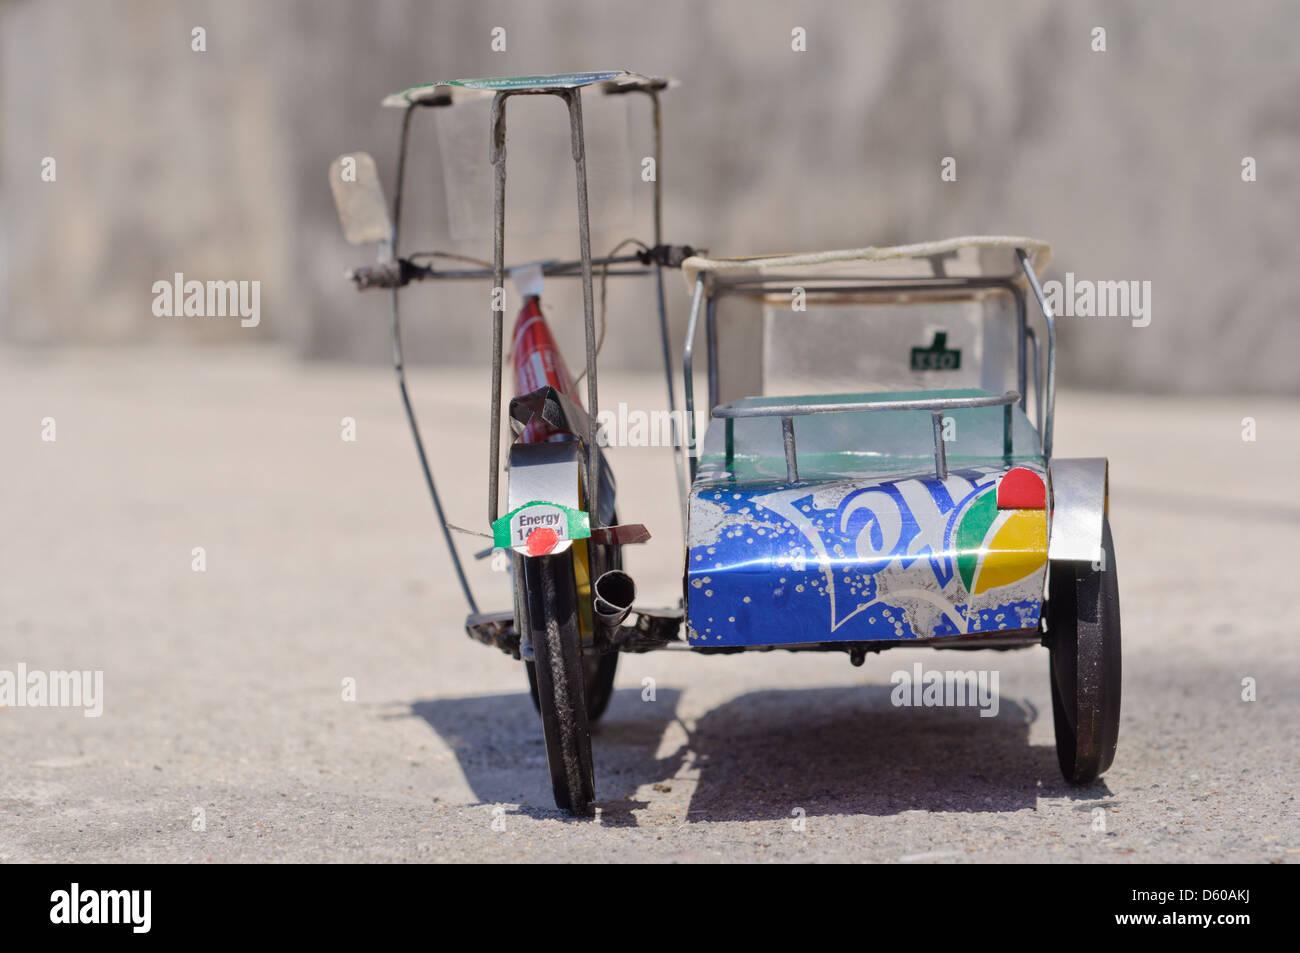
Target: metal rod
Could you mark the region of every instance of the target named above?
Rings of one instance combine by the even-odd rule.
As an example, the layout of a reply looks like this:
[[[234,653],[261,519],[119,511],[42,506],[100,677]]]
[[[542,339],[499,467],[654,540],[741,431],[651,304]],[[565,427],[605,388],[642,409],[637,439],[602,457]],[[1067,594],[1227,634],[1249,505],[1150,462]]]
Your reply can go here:
[[[410,400],[406,382],[400,324],[399,289],[390,289],[390,313],[394,370],[401,399],[415,445],[421,467],[459,584],[472,614],[479,611],[451,533],[422,440],[417,420]],[[408,107],[403,118],[395,187],[392,226],[389,242],[391,255],[397,257],[400,233],[400,219],[409,136],[409,129],[414,107]]]
[[[491,267],[477,268],[444,269],[415,265],[413,277],[419,280],[472,280],[494,277],[494,272]],[[581,260],[567,261],[551,261],[538,263],[544,277],[553,278],[581,277]],[[642,263],[641,257],[636,254],[593,258],[593,266]],[[629,276],[642,277],[652,274],[654,269],[648,267],[609,269],[605,275],[613,277]],[[414,255],[412,259],[419,259],[421,255]]]
[[[644,89],[651,101],[654,148],[655,172],[653,195],[653,221],[655,246],[662,245],[662,189],[661,185],[662,157],[662,134],[660,101],[657,89]]]
[[[693,351],[704,292],[705,276],[701,273],[696,279],[684,345],[683,354],[683,370],[686,420],[688,435],[687,454],[688,458],[690,483],[694,482],[697,469],[696,436],[693,367]],[[686,500],[682,506],[685,513]]]
[[[1017,335],[1017,385],[1021,395],[1021,408],[1026,410],[1027,389],[1026,366],[1026,351],[1027,317],[1025,303],[1023,294],[1016,288],[1013,296],[1016,307]]]
[[[1051,308],[1047,302],[1036,274],[1024,249],[1017,248],[1016,253],[1028,281],[1038,302],[1046,322],[1048,332],[1046,386],[1046,419],[1043,431],[1043,456],[1050,460],[1052,451],[1054,414],[1056,357],[1055,345],[1056,337],[1055,319]]]
[[[662,265],[655,264],[656,301],[660,328],[660,333],[673,451],[674,469],[682,514],[683,534],[686,530],[686,507],[688,495],[683,459],[682,434],[677,407],[672,369],[671,344],[667,315]]]
[[[427,487],[430,493],[449,554],[461,588],[472,613],[477,613],[479,609],[470,587],[454,542],[427,457],[413,409],[409,397],[405,378],[400,333],[400,322],[398,308],[398,289],[392,289],[390,296],[390,311],[393,334],[393,359],[402,403],[408,420]]]
[[[491,396],[489,498],[489,524],[494,523],[499,515],[499,498],[503,329],[504,311],[504,234],[506,167],[506,140],[505,101],[509,94],[500,90],[494,95],[491,106],[490,160],[494,170],[494,222],[492,320],[492,387]]]
[[[414,107],[409,107],[404,111],[401,130],[394,196],[391,230],[389,240],[389,251],[395,259],[398,254],[398,250],[404,186],[405,168],[408,152],[410,124],[413,116]]]
[[[1043,422],[1043,399],[1041,361],[1037,334],[1033,328],[1027,328],[1027,335],[1032,348],[1032,360],[1033,364],[1035,420],[1036,428],[1039,434],[1041,449]]]
[[[988,283],[965,285],[926,286],[914,285],[887,285],[883,286],[855,285],[818,288],[802,284],[810,294],[833,293],[891,294],[914,292],[937,292],[953,290],[1013,287],[1011,282],[998,280]],[[419,267],[421,280],[469,280],[493,277],[492,268],[442,269]],[[538,262],[545,277],[581,277],[581,259]],[[724,294],[759,295],[788,293],[789,288],[751,288],[732,285],[718,288],[718,298]],[[614,256],[592,256],[592,266],[641,263],[643,259],[640,253]],[[643,277],[654,273],[656,265],[638,268],[610,269],[607,276]]]
[[[569,89],[561,96],[567,102],[570,120],[572,149],[576,175],[580,255],[582,264],[582,278],[589,424],[587,438],[587,499],[590,525],[593,530],[601,525],[599,514],[599,475],[600,451],[597,443],[598,423],[598,387],[596,362],[597,340],[594,305],[584,133],[580,89]]]
[[[803,288],[811,304],[816,295],[843,295],[876,296],[883,298],[911,296],[925,294],[936,295],[946,292],[963,292],[973,290],[982,290],[1003,287],[1003,282],[989,285],[969,286],[946,286],[942,288],[910,286],[870,286],[853,284],[822,287],[814,287],[804,284],[795,284],[766,287],[732,286],[728,287],[718,286],[714,296],[720,298],[731,295],[750,297],[762,297],[787,298],[795,288]],[[948,297],[956,299],[957,295],[949,294]]]
[[[712,417],[725,419],[729,423],[736,418],[781,417],[788,475],[792,483],[798,480],[794,456],[793,416],[828,413],[920,410],[928,410],[932,418],[936,474],[940,480],[946,480],[948,472],[943,435],[943,410],[1005,406],[1004,449],[1010,446],[1010,407],[1019,401],[1020,395],[1012,390],[999,396],[960,398],[913,399],[886,401],[852,402],[828,404],[774,404],[756,407],[718,406],[712,412]]]
[[[933,293],[946,290],[974,288],[1014,287],[1014,280],[1006,277],[910,277],[901,281],[897,278],[829,275],[811,276],[785,276],[772,274],[745,278],[718,279],[716,284],[717,294],[736,293],[753,290],[755,286],[774,285],[767,293],[786,293],[795,286],[804,287],[811,293],[833,291],[837,288],[817,286],[816,282],[847,282],[854,290],[889,292],[899,290]],[[716,280],[717,273],[711,273]]]
[[[931,411],[934,440],[936,476],[941,481],[945,481],[948,476],[946,453],[943,437],[943,416],[940,410]]]
[[[783,416],[781,419],[784,450],[787,470],[787,481],[793,485],[799,481],[797,463],[796,447],[793,420],[792,416]]]
[[[677,412],[672,365],[670,332],[667,315],[662,263],[655,262],[656,299],[674,456],[674,467],[682,511],[683,533],[686,532],[686,509],[688,494],[682,457],[681,432]],[[651,101],[655,171],[653,187],[653,213],[654,247],[662,247],[662,134],[660,101],[658,90],[642,88]]]
[[[565,277],[570,276],[581,277],[582,259],[547,262],[541,263],[543,274],[549,277]],[[632,254],[597,257],[591,259],[592,266],[639,263],[643,261],[641,254]],[[645,275],[651,273],[647,267],[625,272],[629,274]],[[615,270],[608,274],[619,274]]]
[[[775,417],[833,413],[923,410],[934,411],[979,408],[1012,404],[1019,402],[1020,396],[1016,391],[1008,391],[1000,395],[989,395],[976,397],[924,398],[872,401],[841,402],[812,404],[771,404],[759,406],[738,407],[730,404],[715,407],[711,416],[718,418]]]
[[[1009,404],[1004,407],[1004,418],[1003,439],[1004,457],[1008,462],[1013,452],[1012,408],[1012,405]],[[1023,394],[1022,396],[1022,406],[1023,404]]]
[[[706,307],[706,352],[709,407],[716,406],[720,401],[717,325],[717,299],[709,297]]]

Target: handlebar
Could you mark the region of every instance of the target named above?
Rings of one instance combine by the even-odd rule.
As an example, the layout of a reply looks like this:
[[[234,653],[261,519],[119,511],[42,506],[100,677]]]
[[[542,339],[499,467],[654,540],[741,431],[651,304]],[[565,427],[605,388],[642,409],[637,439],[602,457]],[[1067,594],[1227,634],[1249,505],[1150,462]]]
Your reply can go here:
[[[390,262],[356,268],[346,273],[346,277],[354,283],[358,290],[377,288],[402,288],[414,280],[442,278],[457,279],[492,277],[492,269],[437,270],[431,266],[418,264],[409,259],[399,258]],[[697,253],[690,245],[661,245],[629,255],[594,258],[590,262],[594,268],[616,265],[657,265],[676,269],[687,258]],[[542,263],[543,275],[550,277],[573,277],[581,274],[582,261],[551,261]],[[645,273],[625,270],[620,272],[610,271],[609,275]]]
[[[432,272],[431,268],[419,266],[406,259],[398,259],[393,261],[372,266],[364,266],[349,271],[346,276],[355,284],[358,290],[366,290],[372,288],[399,288],[409,284],[413,278],[421,278]]]

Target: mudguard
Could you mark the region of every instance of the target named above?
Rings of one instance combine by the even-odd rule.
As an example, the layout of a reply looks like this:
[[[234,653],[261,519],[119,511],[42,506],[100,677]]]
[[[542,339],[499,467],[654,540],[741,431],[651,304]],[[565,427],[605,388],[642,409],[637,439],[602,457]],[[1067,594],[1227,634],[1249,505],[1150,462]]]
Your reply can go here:
[[[576,540],[590,536],[588,514],[580,508],[580,482],[583,463],[580,445],[576,441],[515,443],[509,452],[508,510],[492,525],[495,547],[513,549],[523,555],[533,555],[526,549],[531,530],[543,527],[550,531],[550,543],[545,550],[546,554],[562,552]]]
[[[1103,524],[1108,510],[1108,460],[1104,458],[1056,458],[1049,465],[1052,512],[1049,537],[1048,556],[1051,562],[1098,562],[1102,555]]]
[[[579,509],[580,485],[585,473],[583,434],[587,431],[589,418],[583,409],[553,387],[545,386],[531,393],[513,398],[509,406],[510,425],[516,438],[510,449],[508,500],[507,510],[512,511],[528,503],[543,501]],[[616,488],[612,471],[600,448],[596,447],[600,489],[599,523],[607,526],[613,522]],[[539,443],[524,442],[521,438],[529,426],[571,436],[571,440],[549,440]],[[562,446],[563,450],[531,449]]]

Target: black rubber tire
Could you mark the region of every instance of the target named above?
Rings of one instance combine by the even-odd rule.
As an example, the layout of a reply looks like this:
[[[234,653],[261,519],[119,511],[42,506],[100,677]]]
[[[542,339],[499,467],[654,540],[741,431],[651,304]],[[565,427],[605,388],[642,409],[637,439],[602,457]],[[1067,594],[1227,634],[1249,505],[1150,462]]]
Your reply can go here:
[[[1105,565],[1098,571],[1089,563],[1061,563],[1051,566],[1048,608],[1048,642],[1050,653],[1051,689],[1058,760],[1063,777],[1076,785],[1094,781],[1111,766],[1117,746],[1121,703],[1121,642],[1120,609],[1115,557],[1108,520],[1103,525],[1103,553]]]
[[[583,655],[584,679],[589,723],[594,725],[605,712],[612,697],[618,662],[618,654],[611,652],[597,656]],[[535,665],[533,661],[524,661],[531,695],[535,709],[540,712]]]
[[[584,675],[589,723],[594,725],[605,712],[611,699],[618,665],[618,653],[610,652],[598,656],[584,655],[583,660]],[[525,660],[525,665],[531,696],[535,709],[540,712],[535,665],[532,661]],[[612,546],[603,551],[607,569],[622,569],[621,547]],[[516,617],[520,616],[517,605]],[[618,522],[615,515],[613,522]]]
[[[527,625],[535,660],[530,676],[535,685],[556,806],[573,814],[587,814],[595,793],[589,724],[572,548],[559,555],[519,558],[516,566],[517,606],[526,609]]]

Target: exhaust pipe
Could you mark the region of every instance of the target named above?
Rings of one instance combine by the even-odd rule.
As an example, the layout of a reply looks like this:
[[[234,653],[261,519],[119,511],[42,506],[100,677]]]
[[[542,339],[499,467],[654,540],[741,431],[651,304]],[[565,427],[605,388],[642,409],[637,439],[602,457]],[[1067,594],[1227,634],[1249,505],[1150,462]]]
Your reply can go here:
[[[593,587],[595,616],[603,623],[610,626],[619,625],[631,611],[636,595],[636,586],[631,577],[620,570],[610,570],[599,576]]]

